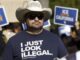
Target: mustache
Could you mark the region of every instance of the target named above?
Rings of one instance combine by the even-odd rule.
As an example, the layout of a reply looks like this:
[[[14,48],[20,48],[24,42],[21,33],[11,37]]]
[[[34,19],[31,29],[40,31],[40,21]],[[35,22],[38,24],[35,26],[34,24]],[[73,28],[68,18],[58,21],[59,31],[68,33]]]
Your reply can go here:
[[[35,22],[33,22],[33,24],[36,23],[42,23],[38,21]]]

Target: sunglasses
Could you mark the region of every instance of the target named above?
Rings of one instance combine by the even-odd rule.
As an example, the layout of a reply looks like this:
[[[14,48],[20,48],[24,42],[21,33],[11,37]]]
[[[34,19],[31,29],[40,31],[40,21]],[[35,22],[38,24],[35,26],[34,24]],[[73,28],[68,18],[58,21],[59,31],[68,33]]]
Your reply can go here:
[[[26,14],[25,17],[26,18],[31,20],[35,19],[36,16],[39,20],[42,20],[44,18],[44,14],[41,12],[30,12]]]

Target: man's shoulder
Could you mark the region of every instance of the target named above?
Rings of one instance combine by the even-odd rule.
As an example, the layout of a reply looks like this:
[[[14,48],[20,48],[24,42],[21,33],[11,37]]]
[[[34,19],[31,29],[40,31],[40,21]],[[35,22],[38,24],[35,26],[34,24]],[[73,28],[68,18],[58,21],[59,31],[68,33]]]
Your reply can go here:
[[[51,36],[58,37],[58,35],[47,30],[44,30],[44,33],[47,35]]]
[[[45,38],[47,35],[47,38],[51,39],[53,41],[59,41],[60,39],[60,37],[56,34],[46,30],[44,32]]]
[[[14,37],[24,36],[26,33],[25,31],[22,31],[18,33],[13,36]]]
[[[25,33],[25,31],[22,31],[18,33],[11,37],[9,40],[13,41],[16,40],[16,41],[20,39],[24,36],[25,36],[26,31]]]

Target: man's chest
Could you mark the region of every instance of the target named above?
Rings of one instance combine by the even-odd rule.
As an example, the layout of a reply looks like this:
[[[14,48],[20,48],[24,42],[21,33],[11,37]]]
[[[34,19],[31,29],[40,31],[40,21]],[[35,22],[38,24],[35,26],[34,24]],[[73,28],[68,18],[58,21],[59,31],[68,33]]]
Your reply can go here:
[[[17,58],[18,56],[21,57],[22,59],[33,59],[34,60],[34,59],[38,59],[39,60],[38,58],[40,58],[40,59],[46,59],[46,60],[49,59],[49,60],[52,60],[53,58],[57,56],[57,47],[54,45],[54,42],[53,43],[46,40],[41,39],[41,40],[25,40],[25,41],[21,41],[21,42],[15,44],[15,49],[14,50],[16,52]],[[52,59],[51,58],[52,58]]]

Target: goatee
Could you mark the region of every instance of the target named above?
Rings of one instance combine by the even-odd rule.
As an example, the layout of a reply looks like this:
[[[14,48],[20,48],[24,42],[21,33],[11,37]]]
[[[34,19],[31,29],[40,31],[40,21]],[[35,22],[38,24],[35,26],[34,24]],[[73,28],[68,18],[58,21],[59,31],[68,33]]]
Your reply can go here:
[[[43,29],[43,26],[39,27],[39,28],[27,26],[27,31],[35,32],[39,31]]]

